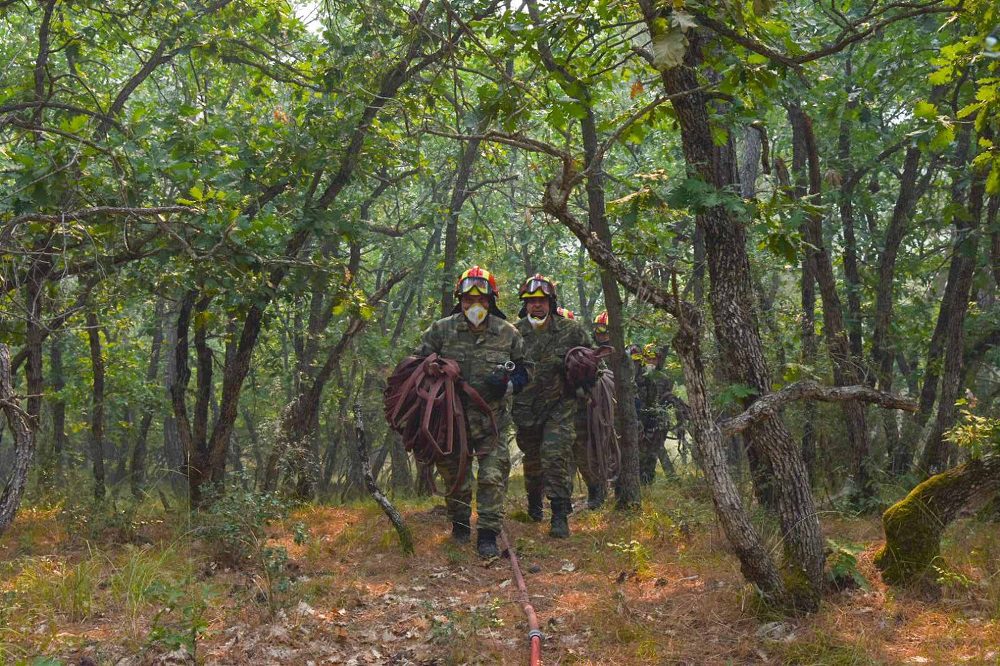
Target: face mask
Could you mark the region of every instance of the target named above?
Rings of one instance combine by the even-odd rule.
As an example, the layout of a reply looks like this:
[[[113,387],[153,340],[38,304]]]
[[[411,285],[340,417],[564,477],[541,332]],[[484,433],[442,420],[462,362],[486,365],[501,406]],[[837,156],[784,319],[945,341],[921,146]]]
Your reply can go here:
[[[528,320],[531,326],[536,329],[541,326],[547,321],[547,317],[539,319],[534,318],[533,316],[529,315]]]
[[[655,370],[655,365],[653,364],[646,364],[645,367],[648,371],[652,371]]]
[[[485,319],[488,313],[487,309],[480,305],[476,304],[465,310],[464,313],[467,319],[475,326],[479,326]]]

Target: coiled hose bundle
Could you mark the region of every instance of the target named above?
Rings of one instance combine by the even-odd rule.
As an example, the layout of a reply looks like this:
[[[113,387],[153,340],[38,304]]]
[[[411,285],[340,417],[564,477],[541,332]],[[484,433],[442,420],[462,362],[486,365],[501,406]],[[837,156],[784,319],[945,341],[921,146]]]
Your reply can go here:
[[[383,396],[385,417],[390,427],[401,435],[405,449],[412,452],[418,462],[429,465],[456,453],[459,457],[459,473],[448,495],[462,485],[471,462],[472,453],[469,448],[465,409],[461,395],[466,396],[470,404],[489,416],[494,432],[498,432],[493,411],[476,390],[461,378],[461,367],[456,361],[433,354],[424,357],[410,356],[401,361],[390,376]],[[477,451],[477,455],[484,455],[489,451]]]

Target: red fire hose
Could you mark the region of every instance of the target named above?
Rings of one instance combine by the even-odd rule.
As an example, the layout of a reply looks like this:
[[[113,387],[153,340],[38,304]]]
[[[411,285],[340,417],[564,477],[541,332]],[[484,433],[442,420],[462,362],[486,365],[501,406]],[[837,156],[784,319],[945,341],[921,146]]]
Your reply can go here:
[[[534,609],[530,602],[524,579],[519,567],[516,553],[507,535],[505,528],[501,527],[500,535],[504,547],[508,552],[516,583],[520,594],[522,607],[528,621],[529,629],[528,635],[530,643],[530,649],[529,666],[539,666],[541,658],[541,640],[543,635],[540,630],[537,617]]]

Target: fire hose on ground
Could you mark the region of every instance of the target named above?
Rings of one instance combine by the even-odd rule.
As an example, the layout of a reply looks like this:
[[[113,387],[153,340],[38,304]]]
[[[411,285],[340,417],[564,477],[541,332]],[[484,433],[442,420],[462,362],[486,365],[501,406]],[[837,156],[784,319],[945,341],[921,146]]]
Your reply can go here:
[[[529,629],[528,636],[530,645],[529,666],[539,666],[541,657],[541,640],[543,635],[540,630],[537,616],[530,600],[522,573],[520,569],[516,553],[510,541],[505,528],[501,527],[500,535],[504,549],[508,553],[516,584],[519,592],[522,608],[527,618]]]

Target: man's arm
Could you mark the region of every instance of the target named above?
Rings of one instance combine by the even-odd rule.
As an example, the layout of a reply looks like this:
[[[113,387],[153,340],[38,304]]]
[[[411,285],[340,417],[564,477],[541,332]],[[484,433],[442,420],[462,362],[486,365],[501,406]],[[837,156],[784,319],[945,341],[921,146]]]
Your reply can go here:
[[[442,346],[442,339],[441,328],[436,321],[431,326],[426,329],[422,335],[420,343],[414,352],[414,356],[426,357],[433,353],[440,353]]]
[[[525,344],[521,334],[515,331],[514,337],[511,347],[510,356],[515,365],[515,369],[510,373],[510,380],[514,394],[518,393],[526,387],[531,379],[533,365],[526,355]]]

